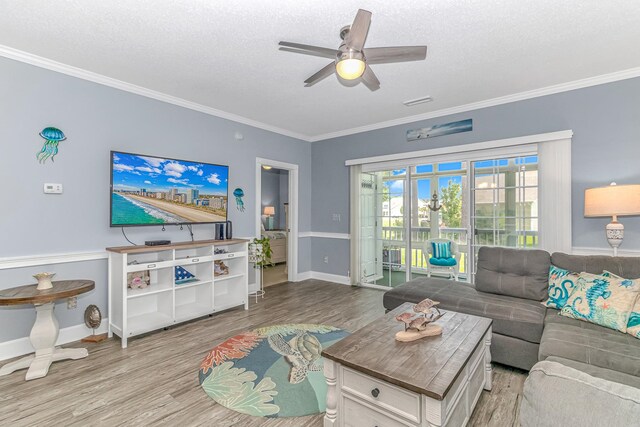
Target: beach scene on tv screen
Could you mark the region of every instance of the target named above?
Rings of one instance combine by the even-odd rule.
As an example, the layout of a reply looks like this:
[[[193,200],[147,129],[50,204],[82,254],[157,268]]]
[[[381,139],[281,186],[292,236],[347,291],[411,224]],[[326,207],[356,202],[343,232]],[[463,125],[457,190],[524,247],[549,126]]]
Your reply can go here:
[[[112,153],[112,169],[111,221],[112,225],[136,225],[182,223],[196,223],[226,221],[228,204],[227,196],[228,180],[228,167],[224,166],[123,153]]]

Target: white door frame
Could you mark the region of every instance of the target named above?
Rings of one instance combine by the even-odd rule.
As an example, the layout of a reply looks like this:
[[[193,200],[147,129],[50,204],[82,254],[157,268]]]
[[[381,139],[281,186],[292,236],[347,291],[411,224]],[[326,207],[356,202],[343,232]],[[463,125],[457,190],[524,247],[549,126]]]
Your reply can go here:
[[[257,157],[255,173],[256,184],[255,207],[256,205],[255,220],[255,237],[261,237],[261,218],[262,214],[261,203],[261,173],[263,164],[277,169],[281,169],[289,171],[289,229],[287,245],[287,266],[288,280],[292,282],[298,281],[298,198],[298,165],[284,162]]]

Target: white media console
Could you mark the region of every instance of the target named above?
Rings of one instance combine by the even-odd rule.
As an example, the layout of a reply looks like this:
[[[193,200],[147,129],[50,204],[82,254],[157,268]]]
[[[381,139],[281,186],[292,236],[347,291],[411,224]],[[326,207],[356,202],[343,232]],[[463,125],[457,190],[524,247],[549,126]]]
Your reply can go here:
[[[109,255],[109,338],[115,333],[121,338],[122,348],[127,348],[127,338],[242,305],[248,310],[248,240],[241,239],[212,240],[178,243],[160,246],[132,246],[107,248]],[[148,278],[149,284],[146,288],[132,289],[128,287],[131,272]],[[196,277],[191,282],[176,284],[174,271],[176,266],[180,266]],[[222,261],[227,268],[224,275],[217,275],[214,268],[215,261]],[[223,253],[215,253],[216,249],[227,251]]]

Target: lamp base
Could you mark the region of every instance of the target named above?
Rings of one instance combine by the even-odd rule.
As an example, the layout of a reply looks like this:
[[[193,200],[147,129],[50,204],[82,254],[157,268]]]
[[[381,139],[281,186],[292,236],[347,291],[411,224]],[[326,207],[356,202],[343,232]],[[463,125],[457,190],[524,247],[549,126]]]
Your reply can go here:
[[[617,249],[622,243],[624,236],[624,226],[621,222],[620,224],[614,216],[614,220],[605,226],[607,240],[610,246],[613,248],[614,256],[617,256]]]

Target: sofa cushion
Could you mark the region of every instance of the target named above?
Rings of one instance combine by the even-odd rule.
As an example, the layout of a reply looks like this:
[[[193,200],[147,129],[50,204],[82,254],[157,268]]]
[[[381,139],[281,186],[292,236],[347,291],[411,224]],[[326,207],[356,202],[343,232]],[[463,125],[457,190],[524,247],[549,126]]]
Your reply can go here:
[[[432,249],[432,256],[435,258],[442,258],[447,259],[452,257],[451,248],[451,242],[441,242],[431,241]]]
[[[541,301],[548,296],[548,276],[551,263],[549,253],[541,250],[528,250],[491,247],[480,247],[478,255],[478,261],[475,285],[478,291],[532,300]]]
[[[576,361],[555,356],[551,356],[546,359],[546,361],[551,361],[563,364],[563,365],[568,366],[595,377],[631,386],[640,389],[640,377],[631,375],[624,373]]]
[[[591,256],[571,255],[558,252],[552,254],[551,261],[553,265],[568,270],[578,272],[586,272],[594,274],[602,274],[603,271],[607,270],[619,276],[630,279],[640,278],[640,257],[622,257],[600,256]]]
[[[564,317],[558,315],[558,310],[549,309],[545,317],[545,324],[539,351],[539,360],[544,360],[551,356],[555,356],[625,373],[631,375],[640,376],[640,341],[627,334],[586,322]]]
[[[640,390],[627,385],[602,379],[561,363],[552,361],[544,361],[536,364],[531,370],[524,384],[519,417],[521,427],[564,426],[628,426],[637,425],[640,418]]]
[[[561,311],[561,315],[596,324],[623,332],[627,331],[627,323],[640,289],[640,282],[625,279],[585,273],[580,274],[576,285],[565,305]]]
[[[435,258],[433,257],[429,259],[429,263],[432,265],[439,266],[448,266],[446,267],[452,266],[456,266],[457,262],[455,258]]]
[[[468,314],[481,316],[493,319],[493,332],[535,343],[540,342],[546,308],[535,301],[505,296],[479,292],[471,285],[443,279],[429,278],[417,278],[385,293],[383,299],[383,303],[386,309],[391,310],[406,302],[416,303],[426,298],[430,298],[440,302],[439,308],[443,310],[450,310]]]

